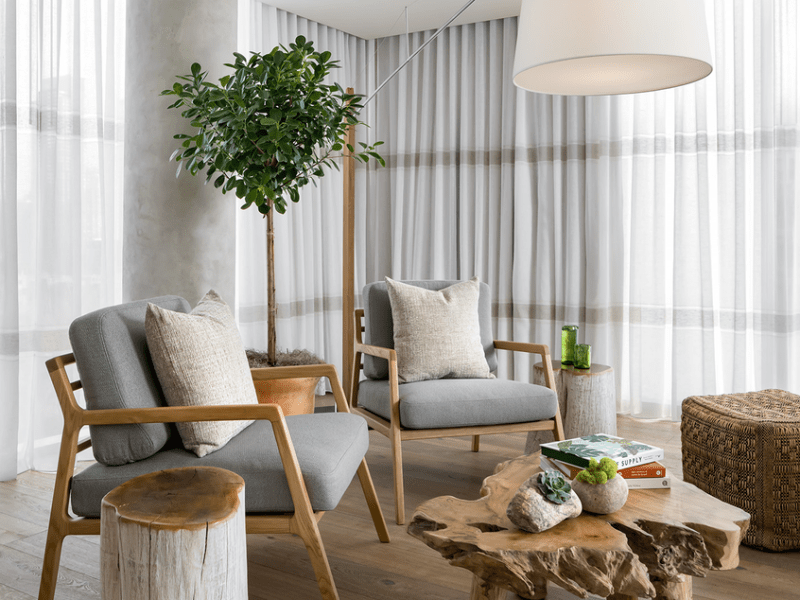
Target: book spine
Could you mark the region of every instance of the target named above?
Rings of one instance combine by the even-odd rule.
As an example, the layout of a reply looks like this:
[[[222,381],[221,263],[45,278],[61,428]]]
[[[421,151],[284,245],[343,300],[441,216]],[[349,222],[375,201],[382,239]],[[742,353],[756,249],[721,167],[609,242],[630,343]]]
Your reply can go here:
[[[665,477],[653,478],[625,479],[629,489],[666,489],[671,488],[671,479],[670,475]]]
[[[671,488],[671,479],[669,475],[659,477],[654,477],[625,479],[629,489],[666,489]],[[561,473],[569,479],[574,479],[575,476],[581,469],[556,460],[551,460],[543,456],[540,465],[543,470],[554,470]]]
[[[645,451],[633,456],[615,459],[620,469],[624,469],[657,461],[663,460],[664,456],[664,450],[656,447],[651,450]]]
[[[584,468],[589,465],[589,460],[555,449],[541,446],[541,453],[549,458],[558,460]]]
[[[652,450],[644,451],[639,454],[625,457],[610,457],[618,464],[618,468],[624,469],[664,459],[664,449],[654,448]],[[590,459],[582,457],[560,450],[542,446],[541,451],[543,455],[578,467],[585,468],[589,465]]]
[[[625,479],[652,478],[662,478],[666,476],[666,468],[660,463],[654,460],[654,462],[618,470],[617,473]],[[574,478],[583,468],[564,462],[553,459],[559,469],[564,472],[568,472],[570,478]]]
[[[625,479],[658,478],[664,478],[666,475],[666,469],[664,465],[657,461],[656,461],[619,470],[618,473],[622,475]]]
[[[567,466],[559,461],[553,460],[543,456],[540,459],[540,468],[544,471],[555,471],[560,473],[568,479],[572,479],[575,477],[571,475],[568,468],[567,470]]]

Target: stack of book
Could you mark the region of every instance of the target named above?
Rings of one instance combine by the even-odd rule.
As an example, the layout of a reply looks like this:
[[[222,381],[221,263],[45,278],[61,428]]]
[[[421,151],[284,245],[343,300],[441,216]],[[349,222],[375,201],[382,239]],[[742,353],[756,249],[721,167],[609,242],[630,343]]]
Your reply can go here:
[[[587,467],[591,458],[598,460],[606,456],[618,464],[618,474],[624,478],[630,489],[671,488],[671,481],[666,469],[660,461],[664,459],[664,451],[660,448],[606,434],[595,434],[563,441],[541,444],[542,459],[540,464],[544,470],[557,470],[570,479],[574,479],[578,472]]]

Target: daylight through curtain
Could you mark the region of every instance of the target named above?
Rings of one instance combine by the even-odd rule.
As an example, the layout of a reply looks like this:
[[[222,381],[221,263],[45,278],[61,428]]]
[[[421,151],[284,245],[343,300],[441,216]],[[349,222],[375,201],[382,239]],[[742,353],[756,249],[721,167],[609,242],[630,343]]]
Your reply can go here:
[[[792,366],[800,357],[800,265],[798,249],[800,144],[798,9],[793,0],[707,2],[715,71],[707,80],[673,90],[617,97],[548,96],[519,91],[511,84],[516,18],[450,28],[378,95],[371,136],[385,140],[389,168],[377,171],[375,186],[367,197],[362,260],[368,282],[388,276],[407,279],[479,277],[493,287],[496,337],[546,342],[559,359],[558,331],[564,323],[580,324],[580,341],[593,344],[593,360],[615,368],[620,412],[646,417],[679,418],[680,402],[689,395],[735,392],[767,388],[800,389],[800,374]],[[405,57],[406,35],[385,39],[378,52],[377,81],[382,81]],[[500,368],[515,378],[528,380],[531,366],[524,358]],[[431,32],[411,35],[411,48],[417,47]]]
[[[496,337],[546,342],[559,359],[558,334],[563,323],[580,324],[580,340],[593,344],[593,360],[614,367],[620,412],[646,417],[678,419],[681,401],[689,395],[735,392],[767,388],[800,389],[800,376],[792,366],[800,357],[800,264],[797,245],[800,151],[798,9],[793,0],[706,0],[715,71],[708,79],[673,90],[620,97],[569,97],[532,94],[514,88],[510,78],[517,32],[514,18],[449,28],[379,93],[365,116],[372,128],[359,131],[371,142],[382,140],[388,167],[357,168],[356,289],[387,276],[404,279],[480,277],[493,288]],[[277,221],[279,344],[314,349],[327,360],[341,365],[341,175],[333,171]],[[259,38],[253,49],[266,50],[302,32],[343,62],[334,78],[367,94],[430,35],[431,31],[367,42],[254,2],[251,31]],[[263,225],[255,214],[239,213],[238,272],[241,327],[249,344],[264,346],[265,295]],[[530,378],[529,357],[501,358],[501,373],[522,380]]]
[[[3,282],[0,303],[0,479],[8,479],[29,468],[54,470],[61,430],[61,417],[44,363],[48,358],[71,350],[66,332],[71,321],[81,314],[121,300],[121,239],[123,96],[125,3],[111,0],[1,0],[0,7],[1,56],[0,99],[0,260]]]

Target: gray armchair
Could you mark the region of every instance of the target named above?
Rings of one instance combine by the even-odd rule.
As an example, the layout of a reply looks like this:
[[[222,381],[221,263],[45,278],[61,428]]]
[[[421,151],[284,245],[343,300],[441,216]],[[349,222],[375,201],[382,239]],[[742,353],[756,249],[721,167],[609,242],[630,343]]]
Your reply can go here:
[[[547,387],[521,382],[498,379],[442,379],[404,383],[398,382],[397,357],[394,349],[392,312],[386,282],[376,282],[366,286],[363,291],[364,310],[355,310],[355,355],[350,402],[353,411],[365,417],[372,428],[390,438],[393,457],[394,483],[397,524],[405,522],[403,474],[401,443],[408,440],[472,435],[472,451],[479,451],[479,435],[484,434],[552,430],[556,440],[563,440],[564,436],[549,354],[548,345],[493,340],[492,334],[490,288],[484,283],[480,284],[479,309],[481,340],[490,370],[497,370],[496,349],[534,353],[540,355],[544,364]],[[441,290],[457,282],[453,281],[408,281],[404,283],[432,290]],[[367,379],[359,381],[361,368]]]
[[[368,447],[368,431],[365,419],[350,413],[336,372],[332,364],[252,370],[254,380],[301,377],[328,377],[340,412],[284,417],[280,408],[269,404],[167,407],[149,354],[144,327],[147,301],[177,312],[188,312],[189,306],[181,297],[169,296],[111,307],[84,316],[75,321],[69,331],[74,353],[46,362],[64,415],[64,426],[38,600],[53,600],[63,539],[69,535],[98,535],[100,531],[100,507],[103,496],[118,485],[140,474],[181,466],[216,466],[236,472],[245,480],[246,533],[291,533],[300,536],[306,545],[323,599],[332,600],[338,597],[317,524],[322,512],[334,509],[357,473],[380,541],[389,542],[389,536],[364,457]],[[174,426],[174,422],[251,420],[256,420],[221,448],[201,458],[184,449]],[[76,453],[92,446],[97,462],[75,475]],[[66,369],[76,361],[81,381],[70,381]],[[78,434],[84,424],[90,427],[90,440],[78,443]],[[82,388],[89,410],[79,406],[74,393]]]

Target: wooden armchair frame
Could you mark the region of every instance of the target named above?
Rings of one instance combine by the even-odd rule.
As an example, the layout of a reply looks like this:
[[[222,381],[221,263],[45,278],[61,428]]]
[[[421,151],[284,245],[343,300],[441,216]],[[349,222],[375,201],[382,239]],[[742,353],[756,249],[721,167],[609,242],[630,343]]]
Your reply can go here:
[[[70,491],[77,453],[91,446],[91,440],[78,441],[79,430],[85,425],[265,419],[271,422],[295,510],[286,514],[246,514],[246,530],[248,534],[288,533],[298,535],[306,546],[322,597],[326,600],[339,599],[317,523],[325,512],[313,510],[282,411],[278,406],[269,404],[89,410],[84,409],[77,403],[74,392],[81,388],[81,381],[69,381],[66,367],[76,362],[72,353],[51,359],[46,363],[64,416],[64,424],[40,585],[39,600],[53,600],[63,540],[67,535],[100,535],[100,518],[73,517],[69,512]],[[350,412],[334,365],[311,365],[250,370],[254,380],[262,380],[303,377],[328,377],[339,412]],[[366,462],[363,458],[357,472],[380,542],[389,542],[389,535]]]
[[[349,399],[351,410],[365,417],[372,428],[390,439],[393,463],[396,521],[399,526],[405,522],[404,488],[401,443],[407,440],[413,440],[472,435],[472,451],[479,451],[479,435],[488,434],[537,431],[553,431],[556,440],[564,440],[564,433],[560,410],[557,404],[555,418],[547,420],[510,424],[428,429],[405,429],[400,424],[400,402],[396,352],[392,349],[364,344],[362,338],[365,328],[363,323],[364,309],[357,309],[354,314],[355,318],[355,354]],[[363,369],[362,358],[364,354],[385,359],[389,362],[390,401],[391,405],[390,420],[385,419],[357,405],[360,370]],[[542,358],[545,370],[545,379],[547,387],[557,394],[548,345],[494,340],[494,347],[498,349],[539,354]]]

